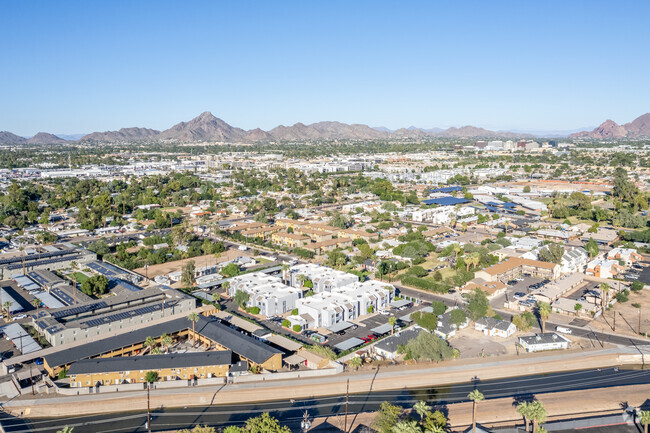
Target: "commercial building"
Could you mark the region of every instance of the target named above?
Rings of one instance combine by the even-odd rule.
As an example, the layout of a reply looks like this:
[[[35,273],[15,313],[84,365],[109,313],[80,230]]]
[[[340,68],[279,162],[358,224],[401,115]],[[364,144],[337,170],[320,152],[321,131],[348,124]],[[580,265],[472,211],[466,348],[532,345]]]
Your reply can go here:
[[[56,270],[70,268],[73,261],[81,265],[97,259],[96,254],[84,249],[78,248],[68,243],[62,243],[45,247],[46,251],[33,252],[32,254],[22,254],[0,255],[0,279],[9,279],[15,276],[20,275],[39,270]]]
[[[38,318],[34,313],[33,321],[34,326],[38,326],[43,336],[53,346],[79,341],[88,341],[119,330],[125,329],[157,319],[175,315],[185,315],[196,307],[196,299],[175,290],[164,290],[157,288],[150,288],[136,292],[124,292],[119,295],[106,297],[100,300],[93,300],[61,308],[40,310]]]
[[[114,385],[146,382],[146,374],[150,371],[156,372],[160,381],[186,380],[227,376],[232,360],[232,352],[228,350],[207,352],[123,357],[111,358],[97,358],[77,361],[71,365],[68,373],[71,388],[88,387],[102,385]]]
[[[519,337],[519,343],[527,352],[536,352],[550,350],[568,349],[570,341],[563,336],[555,333],[541,333],[531,336],[523,336]]]
[[[94,341],[81,345],[69,345],[44,356],[44,366],[50,377],[56,377],[61,370],[69,368],[71,364],[80,360],[95,358],[109,358],[139,355],[145,347],[145,342],[148,336],[159,340],[164,333],[175,339],[193,338],[195,332],[198,344],[207,351],[231,351],[235,356],[232,362],[243,361],[250,365],[255,365],[270,371],[279,370],[282,366],[282,352],[277,349],[225,324],[200,315],[193,327],[191,322],[185,317],[173,319]]]

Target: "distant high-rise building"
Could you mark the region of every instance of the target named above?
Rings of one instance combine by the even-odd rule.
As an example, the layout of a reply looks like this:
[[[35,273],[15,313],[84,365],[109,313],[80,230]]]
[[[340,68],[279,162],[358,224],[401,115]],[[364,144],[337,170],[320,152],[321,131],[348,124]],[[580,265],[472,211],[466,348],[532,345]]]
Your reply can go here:
[[[548,142],[549,146],[554,147],[558,147],[558,143],[557,140],[549,140]]]
[[[488,144],[488,142],[486,141],[482,141],[480,140],[475,142],[475,147],[482,149],[484,149]]]

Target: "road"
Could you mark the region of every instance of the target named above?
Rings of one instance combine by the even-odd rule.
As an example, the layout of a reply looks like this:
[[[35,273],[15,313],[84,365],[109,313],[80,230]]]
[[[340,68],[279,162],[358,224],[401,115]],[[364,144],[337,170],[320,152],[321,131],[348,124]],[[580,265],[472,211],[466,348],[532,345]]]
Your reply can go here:
[[[385,391],[351,395],[349,399],[349,413],[353,414],[376,410],[383,401],[389,401],[407,408],[419,400],[424,400],[442,409],[446,404],[467,401],[467,394],[477,386],[488,400],[507,397],[527,398],[540,393],[603,388],[640,384],[650,384],[650,371],[637,369],[601,369],[519,377],[438,387],[396,391]],[[343,414],[345,410],[345,394],[315,399],[293,400],[282,399],[272,402],[254,404],[181,408],[170,408],[154,411],[152,419],[152,431],[175,430],[200,423],[215,426],[222,426],[241,423],[248,418],[264,412],[269,412],[286,424],[295,429],[306,410],[310,417]],[[17,419],[5,415],[0,420],[5,432],[36,432],[53,433],[67,425],[73,427],[75,433],[145,432],[146,412],[127,412],[115,414],[51,419]]]

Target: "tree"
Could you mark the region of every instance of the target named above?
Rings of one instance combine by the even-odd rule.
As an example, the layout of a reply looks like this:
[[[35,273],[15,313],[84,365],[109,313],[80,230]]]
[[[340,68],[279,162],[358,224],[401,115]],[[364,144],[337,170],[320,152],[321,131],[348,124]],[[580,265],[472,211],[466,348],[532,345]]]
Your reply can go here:
[[[215,427],[204,426],[198,425],[191,429],[186,429],[180,430],[176,433],[216,433]],[[236,426],[229,426],[224,429],[223,433],[241,433],[241,429]]]
[[[306,275],[300,274],[296,277],[297,280],[300,284],[300,288],[302,289],[304,285],[304,283],[307,279]]]
[[[545,333],[545,330],[546,322],[548,319],[552,310],[550,304],[546,303],[547,302],[538,301],[537,304],[537,312],[542,325],[542,333]]]
[[[438,318],[435,313],[431,313],[419,311],[412,313],[411,317],[415,322],[419,326],[433,333],[437,327],[438,322]]]
[[[351,358],[348,363],[349,365],[350,366],[355,368],[355,370],[359,368],[362,365],[363,361],[361,357],[357,356]]]
[[[108,291],[108,287],[109,283],[107,277],[103,275],[95,275],[82,283],[81,288],[82,292],[90,296],[104,295]]]
[[[644,428],[644,433],[648,433],[648,427],[650,423],[650,411],[646,410],[642,410],[644,411],[640,411],[638,415],[640,424],[642,424]]]
[[[246,305],[249,300],[250,297],[248,293],[238,289],[233,298],[235,302],[239,307],[243,309]]]
[[[592,238],[588,239],[590,240],[583,246],[589,255],[590,259],[592,259],[597,256],[599,252],[599,248],[597,242]]]
[[[187,318],[192,322],[193,343],[193,348],[196,344],[196,338],[195,325],[199,318],[198,314],[194,312],[193,312],[189,314]]]
[[[425,417],[427,413],[431,410],[431,408],[425,401],[421,400],[415,403],[413,407],[415,411],[420,417],[421,421],[424,422]]]
[[[539,254],[539,260],[541,261],[558,264],[561,263],[564,252],[564,248],[561,244],[551,243],[545,247],[540,249]]]
[[[63,429],[57,431],[56,433],[72,433],[74,428],[66,425]]]
[[[580,310],[583,308],[582,304],[578,303],[577,302],[574,306],[574,311],[575,309],[576,316],[579,315]]]
[[[155,347],[156,347],[157,343],[155,339],[153,337],[149,336],[145,338],[145,346],[149,348],[151,352]]]
[[[291,430],[285,426],[281,426],[278,420],[272,417],[267,413],[263,413],[262,415],[253,418],[249,418],[246,422],[245,431],[248,433],[291,433]]]
[[[388,319],[388,323],[391,327],[391,335],[395,334],[394,333],[395,326],[397,323],[397,319],[393,316],[392,316]]]
[[[450,311],[450,323],[456,325],[457,329],[462,324],[466,322],[467,318],[466,314],[463,310],[459,308],[456,308]]]
[[[173,341],[172,337],[166,333],[161,336],[161,343],[164,348],[166,353],[169,353],[169,347],[172,345]]]
[[[190,286],[194,284],[195,280],[195,262],[192,260],[187,261],[182,268],[181,279],[182,283],[186,285],[186,286]]]
[[[386,401],[384,401],[377,412],[372,427],[380,433],[392,433],[392,429],[396,426],[398,419],[402,412],[402,406],[393,405]]]
[[[533,433],[536,433],[538,425],[544,423],[547,418],[547,412],[542,402],[536,400],[530,403],[529,411],[529,416],[533,423]]]
[[[40,320],[40,313],[39,315],[40,310],[41,300],[37,298],[34,298],[33,302],[32,300],[32,305],[37,308],[36,316],[35,325],[36,323],[37,338],[40,342],[40,324],[39,326]]]
[[[529,421],[531,413],[531,411],[530,407],[531,403],[526,401],[519,403],[517,407],[517,412],[524,418],[525,430],[527,433],[529,430]]]
[[[601,301],[601,307],[604,309],[606,305],[609,305],[609,293],[611,288],[609,284],[605,283],[601,283],[599,286],[599,290],[600,289],[602,294]]]
[[[528,312],[523,313],[513,317],[512,322],[518,329],[525,332],[531,329],[535,325],[536,321],[532,313]]]
[[[412,420],[403,420],[405,421],[400,421],[396,423],[396,425],[392,427],[391,432],[394,433],[421,433],[422,431],[420,427],[416,421]]]
[[[283,281],[286,286],[287,283],[287,275],[290,269],[290,266],[287,264],[283,264],[281,267],[282,277],[283,275]]]
[[[531,187],[527,185],[525,187],[524,185],[523,192],[526,193],[530,193],[531,191]]]
[[[11,314],[10,309],[12,305],[13,304],[9,301],[5,301],[2,305],[2,306],[6,313],[8,322],[10,319],[11,321]]]
[[[145,382],[147,382],[149,384],[156,382],[159,378],[158,373],[154,371],[147,371],[145,375]]]
[[[431,333],[426,331],[421,331],[417,337],[412,339],[405,345],[404,350],[406,354],[404,358],[419,360],[440,361],[453,358],[454,356],[454,351],[448,342]]]
[[[470,319],[475,322],[486,315],[488,311],[489,307],[489,302],[486,295],[483,291],[477,288],[469,295],[469,301],[467,307],[467,313]]]
[[[224,276],[227,277],[232,277],[236,276],[240,274],[240,270],[239,266],[233,263],[230,263],[221,269],[220,273]]]
[[[476,433],[476,415],[478,402],[482,401],[484,400],[484,396],[478,389],[474,389],[473,391],[468,394],[468,398],[473,402],[473,410],[472,423],[473,433]]]

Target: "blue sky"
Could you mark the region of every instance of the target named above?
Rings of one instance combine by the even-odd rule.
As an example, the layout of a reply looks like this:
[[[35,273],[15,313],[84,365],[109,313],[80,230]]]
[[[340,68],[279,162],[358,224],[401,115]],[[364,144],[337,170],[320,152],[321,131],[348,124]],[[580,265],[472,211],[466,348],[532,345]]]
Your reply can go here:
[[[427,128],[472,125],[496,129],[558,130],[594,126],[609,117],[622,124],[650,110],[650,58],[648,54],[650,1],[557,1],[253,1],[43,1],[3,0],[0,4],[0,129],[28,136],[40,131],[73,133],[141,126],[163,129],[208,110],[236,127],[269,129],[277,125],[332,120],[395,128],[413,125]]]

